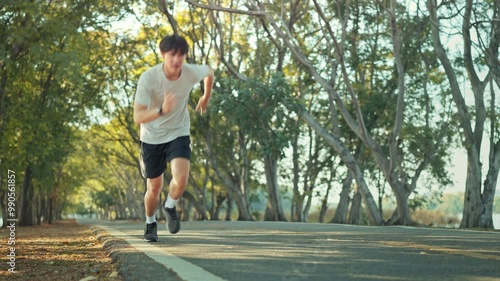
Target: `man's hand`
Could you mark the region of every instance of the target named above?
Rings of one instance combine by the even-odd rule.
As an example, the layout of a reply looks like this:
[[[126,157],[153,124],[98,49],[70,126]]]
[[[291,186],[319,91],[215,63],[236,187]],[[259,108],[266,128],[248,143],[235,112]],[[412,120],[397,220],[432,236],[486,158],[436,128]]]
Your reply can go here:
[[[210,70],[208,74],[204,79],[204,93],[202,97],[200,99],[196,107],[195,111],[200,111],[201,115],[202,114],[206,111],[211,95],[213,85],[214,75],[214,70],[210,68]]]
[[[206,110],[208,106],[209,100],[204,94],[199,100],[199,101],[196,107],[195,111],[200,111],[201,114],[203,114]]]
[[[174,93],[165,91],[167,92],[164,93],[164,97],[162,105],[162,114],[167,114],[171,112],[175,107],[177,104],[177,98]]]

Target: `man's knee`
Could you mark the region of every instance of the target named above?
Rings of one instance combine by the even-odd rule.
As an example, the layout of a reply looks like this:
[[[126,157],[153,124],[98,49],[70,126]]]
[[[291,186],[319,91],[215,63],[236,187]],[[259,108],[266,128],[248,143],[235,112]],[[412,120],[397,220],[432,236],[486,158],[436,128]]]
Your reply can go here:
[[[189,176],[190,163],[189,159],[181,158],[183,157],[179,157],[174,159],[173,159],[171,163],[172,167],[172,175],[173,179],[171,184],[175,185],[176,187],[181,189],[185,189],[187,185]]]
[[[176,184],[178,188],[182,188],[182,189],[186,188],[188,181],[188,176],[186,175],[178,175],[173,178],[174,184]]]
[[[157,178],[153,179],[148,179],[148,191],[149,191],[155,194],[159,194],[161,192],[162,188],[163,182],[161,178]]]

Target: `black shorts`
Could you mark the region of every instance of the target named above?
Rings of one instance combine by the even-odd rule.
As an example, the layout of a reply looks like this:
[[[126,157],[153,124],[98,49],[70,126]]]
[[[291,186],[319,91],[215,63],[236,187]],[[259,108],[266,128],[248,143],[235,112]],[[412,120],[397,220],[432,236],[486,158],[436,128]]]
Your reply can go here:
[[[142,176],[145,178],[155,178],[161,175],[165,171],[167,162],[169,162],[173,159],[178,157],[185,158],[189,160],[191,155],[190,140],[190,136],[182,136],[170,142],[161,144],[150,144],[141,142],[140,160]]]

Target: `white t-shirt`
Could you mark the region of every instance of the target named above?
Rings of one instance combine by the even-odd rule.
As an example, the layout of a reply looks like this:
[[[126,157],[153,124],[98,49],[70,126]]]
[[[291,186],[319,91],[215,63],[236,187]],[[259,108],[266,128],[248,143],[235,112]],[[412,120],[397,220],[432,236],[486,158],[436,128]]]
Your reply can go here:
[[[171,92],[176,95],[177,103],[174,109],[170,113],[165,114],[154,120],[147,123],[141,123],[140,128],[140,141],[150,144],[159,144],[169,142],[179,137],[190,135],[190,120],[187,105],[189,99],[189,95],[194,86],[204,78],[209,75],[210,69],[208,65],[197,65],[185,63],[183,64],[180,78],[174,81],[168,80],[163,71],[163,62],[147,70],[140,76],[135,97],[135,103],[142,105],[148,106],[148,109],[156,108],[162,105],[165,91]]]

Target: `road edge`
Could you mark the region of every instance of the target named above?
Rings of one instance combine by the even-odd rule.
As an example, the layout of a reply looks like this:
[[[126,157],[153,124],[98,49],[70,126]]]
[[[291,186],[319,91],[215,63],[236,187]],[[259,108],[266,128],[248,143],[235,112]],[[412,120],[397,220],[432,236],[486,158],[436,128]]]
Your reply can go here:
[[[137,281],[154,280],[177,281],[181,281],[178,275],[173,271],[166,268],[135,248],[123,239],[118,238],[113,236],[103,228],[95,225],[88,225],[94,234],[112,260],[117,265],[118,273],[123,281]]]

